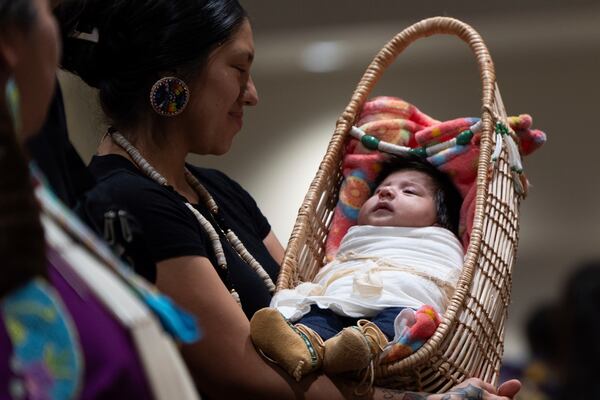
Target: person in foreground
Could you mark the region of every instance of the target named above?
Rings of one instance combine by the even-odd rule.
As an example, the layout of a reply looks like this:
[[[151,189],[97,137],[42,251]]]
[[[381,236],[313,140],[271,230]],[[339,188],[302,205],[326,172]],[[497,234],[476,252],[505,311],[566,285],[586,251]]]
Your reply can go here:
[[[114,256],[57,199],[34,164],[29,167],[23,144],[40,130],[53,94],[59,52],[58,31],[48,0],[0,0],[0,165],[0,256],[3,276],[0,282],[0,398],[23,399],[198,399],[196,391],[173,342],[167,338],[139,294],[151,292],[128,281],[128,275],[120,274]],[[164,306],[163,311],[172,309],[157,293],[151,298]]]
[[[394,358],[407,356],[433,334],[439,323],[439,313],[443,313],[456,285],[463,263],[464,252],[457,236],[461,197],[449,178],[420,157],[393,157],[384,163],[372,195],[359,210],[357,224],[349,229],[334,260],[322,268],[312,282],[300,284],[297,288],[278,291],[271,304],[272,308],[261,309],[251,319],[251,332],[254,343],[270,358],[274,359],[299,381],[303,375],[323,366],[325,373],[332,374],[362,370],[372,363],[377,364],[387,343],[397,338],[401,347]],[[406,321],[410,321],[411,329],[405,331]],[[386,362],[392,361],[386,356]]]
[[[246,13],[236,0],[66,0],[57,11],[65,43],[65,53],[62,66],[78,75],[88,84],[98,89],[102,107],[111,126],[90,166],[99,183],[86,197],[80,211],[100,232],[117,215],[128,215],[127,225],[136,227],[123,238],[123,255],[132,261],[137,272],[157,284],[160,289],[198,317],[204,336],[197,344],[183,346],[182,353],[201,393],[210,398],[287,398],[332,399],[352,397],[352,386],[333,381],[321,374],[297,384],[283,371],[264,360],[256,351],[250,339],[249,317],[270,302],[284,250],[252,197],[239,185],[221,172],[192,166],[185,161],[189,153],[221,155],[226,153],[243,124],[244,108],[258,104],[258,95],[250,74],[254,53],[252,29]],[[473,379],[456,388],[472,387],[482,396],[497,398],[495,388]],[[389,394],[377,390],[368,397],[381,398]],[[513,392],[501,386],[499,394],[511,396]]]

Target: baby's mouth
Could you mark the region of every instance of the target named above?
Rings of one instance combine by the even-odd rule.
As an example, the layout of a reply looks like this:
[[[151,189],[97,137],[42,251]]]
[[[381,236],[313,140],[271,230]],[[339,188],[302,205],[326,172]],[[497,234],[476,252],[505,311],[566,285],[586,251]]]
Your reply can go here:
[[[379,203],[374,207],[374,211],[378,211],[382,210],[389,211],[393,211],[392,207],[389,204],[385,203]]]

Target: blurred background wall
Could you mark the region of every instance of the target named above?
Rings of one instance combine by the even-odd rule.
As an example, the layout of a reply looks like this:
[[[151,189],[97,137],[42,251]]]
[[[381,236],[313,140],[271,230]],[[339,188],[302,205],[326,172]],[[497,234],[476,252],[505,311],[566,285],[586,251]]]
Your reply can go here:
[[[523,359],[528,351],[522,332],[523,321],[539,302],[553,298],[576,261],[600,256],[600,181],[597,164],[600,145],[598,117],[600,110],[600,4],[594,0],[553,1],[539,0],[487,2],[474,0],[409,2],[388,0],[357,1],[353,0],[241,0],[251,16],[255,34],[256,56],[253,75],[260,97],[259,106],[246,112],[245,126],[236,139],[232,150],[224,158],[191,156],[192,163],[222,169],[245,186],[255,197],[282,242],[286,242],[291,232],[297,211],[322,158],[338,117],[345,107],[364,70],[378,50],[395,34],[412,23],[429,16],[444,15],[460,18],[478,30],[485,40],[495,62],[498,81],[509,116],[527,112],[533,116],[535,126],[548,134],[548,144],[525,160],[526,172],[532,184],[528,198],[523,202],[518,260],[514,270],[512,302],[507,330],[505,357],[513,362]],[[417,42],[403,53],[378,84],[372,95],[391,95],[404,98],[436,118],[442,120],[463,116],[478,116],[480,108],[480,82],[476,64],[467,46],[455,38],[437,36]],[[89,160],[105,128],[92,91],[71,76],[62,73],[60,77],[65,94],[71,138],[85,159]]]

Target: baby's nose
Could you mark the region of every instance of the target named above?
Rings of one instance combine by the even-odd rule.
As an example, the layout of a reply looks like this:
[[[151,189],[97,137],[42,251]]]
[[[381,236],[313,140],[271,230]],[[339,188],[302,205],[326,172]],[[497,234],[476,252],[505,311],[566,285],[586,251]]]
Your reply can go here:
[[[394,197],[394,193],[392,189],[388,187],[381,187],[379,191],[379,197],[382,198],[392,198]]]

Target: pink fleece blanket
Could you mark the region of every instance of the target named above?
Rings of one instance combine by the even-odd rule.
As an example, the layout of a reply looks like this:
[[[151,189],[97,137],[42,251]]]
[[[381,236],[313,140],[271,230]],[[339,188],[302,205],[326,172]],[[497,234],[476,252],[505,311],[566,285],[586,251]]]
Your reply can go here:
[[[479,153],[479,145],[481,134],[479,130],[479,118],[460,118],[441,122],[429,116],[410,103],[398,98],[385,96],[373,98],[365,104],[356,125],[366,133],[386,142],[412,148],[427,147],[457,138],[464,138],[448,148],[426,158],[428,161],[450,176],[463,198],[460,221],[459,235],[465,249],[469,243],[475,207],[476,187],[475,183]],[[348,229],[356,223],[359,209],[371,194],[382,160],[387,156],[383,153],[367,149],[356,139],[352,138],[348,141],[343,162],[343,172],[344,178],[340,190],[339,197],[326,243],[326,252],[328,259],[332,259]],[[514,133],[521,155],[528,155],[545,143],[546,135],[541,131],[531,129],[532,120],[529,115],[523,114],[516,117],[510,117],[508,122]]]

